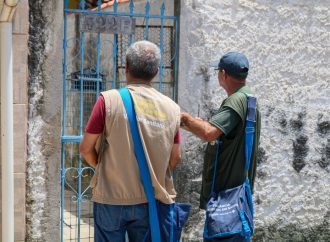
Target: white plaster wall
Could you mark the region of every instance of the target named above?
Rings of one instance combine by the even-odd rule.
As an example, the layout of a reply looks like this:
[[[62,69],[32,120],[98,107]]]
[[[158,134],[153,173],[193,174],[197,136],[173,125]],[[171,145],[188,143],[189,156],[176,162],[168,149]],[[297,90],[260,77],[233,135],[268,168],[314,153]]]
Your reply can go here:
[[[208,67],[209,61],[219,59],[221,55],[232,50],[244,52],[250,61],[250,72],[248,84],[257,95],[262,115],[262,129],[259,162],[254,198],[256,207],[255,224],[256,230],[255,241],[285,240],[304,241],[325,241],[330,240],[330,110],[330,2],[325,0],[310,1],[306,0],[277,1],[255,0],[181,0],[180,35],[179,103],[183,109],[197,115],[200,106],[200,117],[207,118],[219,108],[222,99],[226,97],[225,93],[219,86],[213,71]],[[189,201],[195,206],[190,222],[186,228],[185,241],[200,241],[203,227],[203,212],[198,209],[204,143],[184,131],[183,150],[183,163],[177,172],[179,200]]]

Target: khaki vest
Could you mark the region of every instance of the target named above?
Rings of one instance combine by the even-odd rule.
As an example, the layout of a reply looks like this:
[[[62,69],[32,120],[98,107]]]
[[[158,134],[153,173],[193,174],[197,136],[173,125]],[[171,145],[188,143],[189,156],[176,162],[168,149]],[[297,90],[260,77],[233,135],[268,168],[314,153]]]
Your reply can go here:
[[[134,154],[134,148],[126,112],[119,93],[116,89],[102,92],[105,102],[106,117],[105,124],[105,128],[101,144],[99,160],[95,173],[91,181],[91,186],[93,195],[92,200],[99,203],[117,205],[133,205],[147,202],[140,176],[138,164]],[[136,112],[140,134],[150,172],[151,177],[156,199],[168,204],[173,202],[176,194],[173,184],[173,180],[172,175],[169,169],[169,161],[175,135],[179,128],[180,116],[180,108],[174,101],[160,93],[150,86],[144,85],[128,85],[128,88],[132,95]]]

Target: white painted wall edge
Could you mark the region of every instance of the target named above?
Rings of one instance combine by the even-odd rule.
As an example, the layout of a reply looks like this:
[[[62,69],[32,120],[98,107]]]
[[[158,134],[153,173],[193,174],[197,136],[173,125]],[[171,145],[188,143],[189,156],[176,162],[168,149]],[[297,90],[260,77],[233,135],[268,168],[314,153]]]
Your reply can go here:
[[[2,152],[1,151],[2,168],[2,241],[10,242],[14,242],[14,163],[13,140],[13,62],[12,39],[12,24],[11,20],[19,0],[1,0],[0,19],[0,71],[1,93],[1,138]]]
[[[2,241],[10,242],[14,242],[14,168],[13,161],[14,163],[13,142],[13,63],[12,40],[12,22],[0,22],[0,47],[1,85],[1,145],[2,151],[1,156],[2,164]]]

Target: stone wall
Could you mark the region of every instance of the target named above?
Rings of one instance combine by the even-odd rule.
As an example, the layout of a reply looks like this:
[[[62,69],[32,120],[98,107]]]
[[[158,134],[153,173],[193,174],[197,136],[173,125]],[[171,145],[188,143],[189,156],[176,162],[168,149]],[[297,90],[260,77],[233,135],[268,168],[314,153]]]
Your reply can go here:
[[[330,2],[325,0],[310,1],[306,0],[278,1],[254,0],[211,0],[207,1],[197,0],[181,0],[181,16],[179,86],[179,103],[183,109],[207,119],[219,108],[221,101],[226,97],[225,93],[219,86],[212,69],[208,68],[209,60],[217,60],[223,54],[231,50],[243,51],[250,60],[250,72],[248,84],[258,97],[262,116],[262,131],[254,198],[255,204],[255,241],[325,241],[330,239],[330,126],[330,68]],[[205,143],[184,131],[183,146],[183,162],[177,172],[177,185],[180,196],[179,200],[190,201],[194,207],[189,223],[185,230],[184,241],[202,241],[203,219],[204,213],[198,209],[202,165]]]
[[[61,109],[62,65],[63,1],[45,0],[29,0],[30,13],[29,18],[30,25],[29,30],[29,56],[28,60],[29,72],[29,79],[28,96],[29,100],[28,115],[28,145],[26,199],[26,241],[60,241],[59,237],[60,221],[59,213],[60,209],[60,151]]]

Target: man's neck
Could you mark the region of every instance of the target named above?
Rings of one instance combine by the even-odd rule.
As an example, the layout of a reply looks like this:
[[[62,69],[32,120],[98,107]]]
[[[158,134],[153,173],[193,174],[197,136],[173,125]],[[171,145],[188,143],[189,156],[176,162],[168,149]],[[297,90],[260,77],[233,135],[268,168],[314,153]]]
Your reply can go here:
[[[136,85],[140,85],[138,84],[143,85],[149,85],[149,86],[151,85],[150,81],[146,81],[141,79],[134,79],[132,80],[127,80],[127,84],[129,85],[131,84]]]
[[[234,93],[239,89],[243,87],[245,84],[239,84],[241,85],[236,85],[228,86],[226,90],[228,96],[232,95]]]

